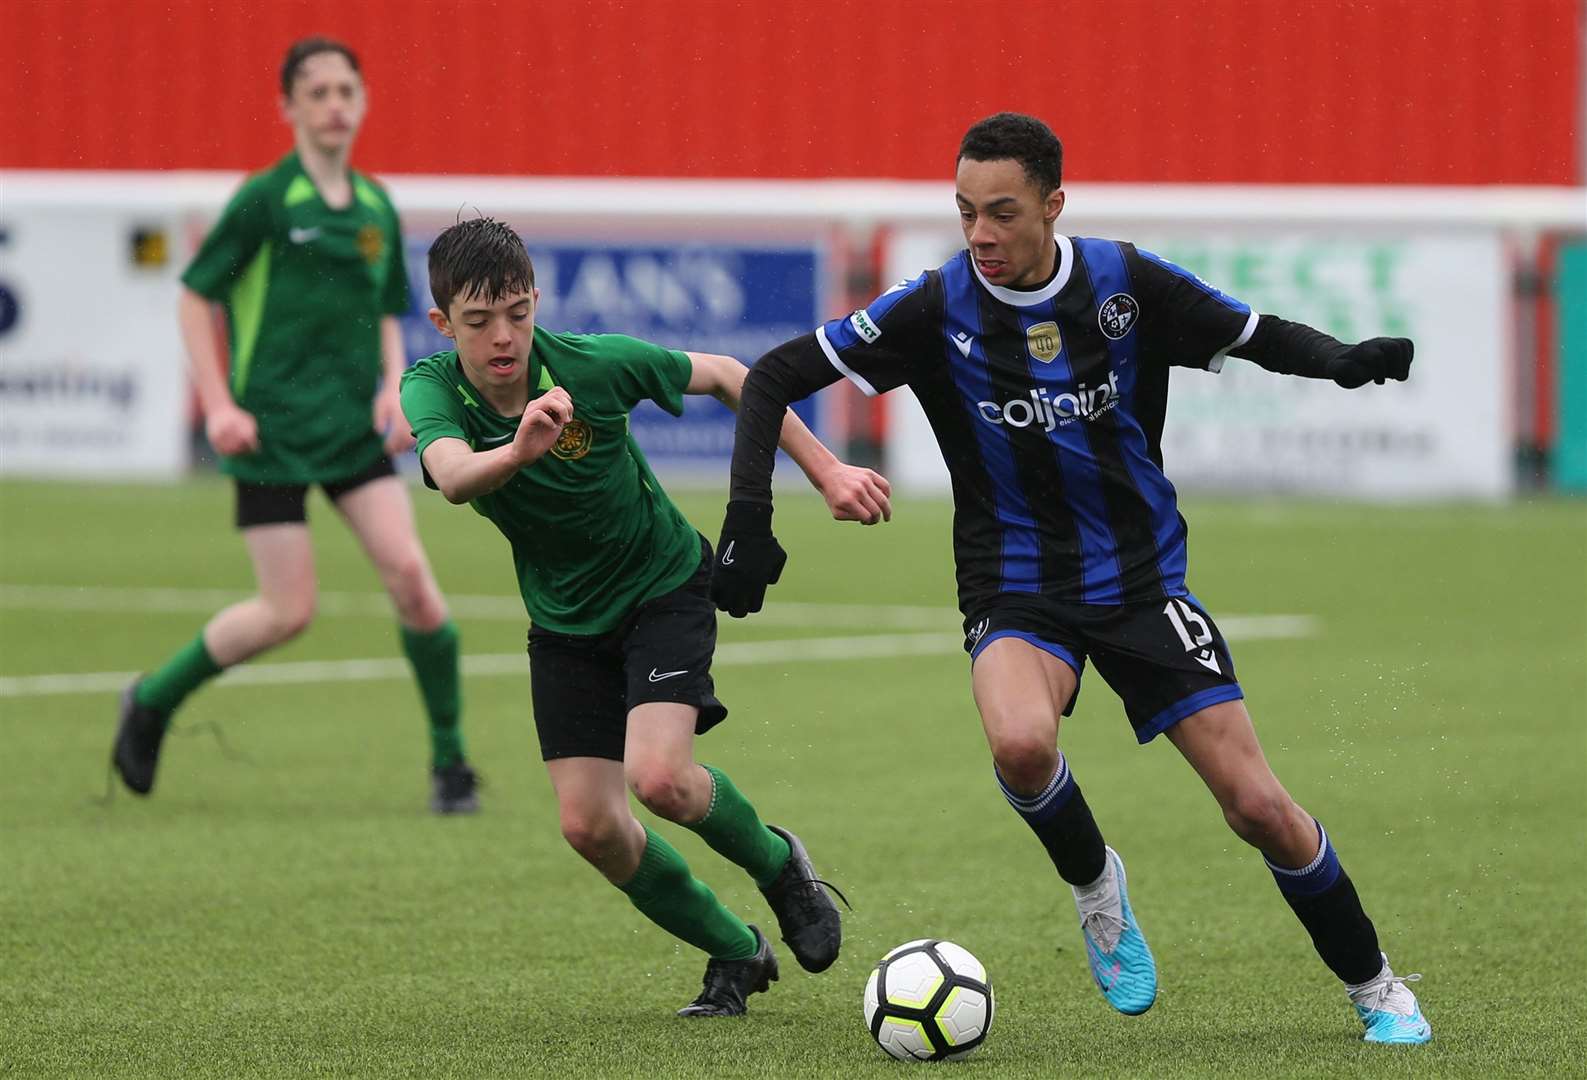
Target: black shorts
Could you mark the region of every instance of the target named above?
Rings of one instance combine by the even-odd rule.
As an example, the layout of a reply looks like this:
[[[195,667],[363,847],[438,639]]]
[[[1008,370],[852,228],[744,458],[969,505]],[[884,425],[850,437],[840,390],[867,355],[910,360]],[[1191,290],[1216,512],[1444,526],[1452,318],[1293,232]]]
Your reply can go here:
[[[965,648],[973,660],[992,640],[1015,636],[1063,660],[1077,675],[1076,693],[1064,707],[1064,716],[1072,714],[1087,656],[1122,701],[1138,741],[1143,744],[1196,711],[1221,702],[1244,698],[1227,645],[1209,613],[1190,595],[1167,600],[1114,605],[1060,603],[1034,595],[1003,594],[965,621]]]
[[[288,523],[303,523],[307,521],[306,500],[308,485],[255,483],[238,480],[236,486],[235,526],[240,530],[255,526]],[[389,456],[383,456],[370,467],[348,478],[319,485],[332,502],[355,489],[375,480],[395,475],[396,470]]]
[[[619,761],[623,760],[628,712],[638,705],[655,702],[683,703],[699,709],[695,734],[702,734],[726,718],[728,711],[715,696],[710,670],[716,639],[716,609],[708,594],[712,556],[710,544],[702,537],[702,560],[693,576],[676,589],[639,605],[617,628],[600,635],[572,635],[531,627],[528,638],[534,718],[544,760],[572,757],[594,757]]]

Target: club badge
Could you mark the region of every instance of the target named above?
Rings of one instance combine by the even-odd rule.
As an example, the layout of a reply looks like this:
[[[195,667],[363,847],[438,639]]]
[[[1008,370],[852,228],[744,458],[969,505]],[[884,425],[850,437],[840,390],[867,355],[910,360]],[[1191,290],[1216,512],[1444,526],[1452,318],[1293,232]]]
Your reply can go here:
[[[576,460],[585,456],[589,451],[593,442],[593,432],[587,423],[578,419],[572,419],[564,427],[556,442],[551,449],[552,455],[562,460]]]
[[[367,224],[359,229],[356,239],[357,247],[369,266],[377,266],[385,255],[385,237],[380,227],[373,224]]]
[[[1140,313],[1139,303],[1128,293],[1116,293],[1105,300],[1099,309],[1098,319],[1101,330],[1109,339],[1116,340],[1123,338],[1133,327]]]

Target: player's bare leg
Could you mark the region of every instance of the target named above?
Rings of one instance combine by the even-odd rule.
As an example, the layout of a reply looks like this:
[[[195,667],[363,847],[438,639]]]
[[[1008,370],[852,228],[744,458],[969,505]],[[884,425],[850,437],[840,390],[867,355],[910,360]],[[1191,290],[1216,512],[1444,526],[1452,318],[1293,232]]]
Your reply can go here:
[[[1071,886],[1079,914],[1090,970],[1105,998],[1117,1009],[1131,1016],[1146,1011],[1155,1000],[1157,985],[1156,965],[1129,903],[1123,864],[1117,853],[1106,847],[1083,796],[1057,744],[1060,716],[1076,691],[1078,677],[1073,667],[1056,655],[1022,638],[1007,636],[991,639],[974,659],[971,684],[1004,795],[1045,846],[1060,876]]]
[[[1365,1029],[1367,1042],[1425,1043],[1432,1032],[1404,978],[1395,977],[1379,947],[1376,931],[1363,909],[1352,882],[1342,868],[1324,828],[1289,796],[1268,765],[1243,700],[1218,704],[1191,715],[1167,731],[1168,737],[1207,784],[1233,831],[1263,854],[1284,897],[1308,931],[1322,960],[1344,982]]]
[[[696,763],[693,756],[695,726],[698,716],[695,706],[672,702],[653,702],[638,705],[629,713],[625,750],[625,773],[629,787],[648,810],[694,831],[715,851],[751,875],[777,917],[782,936],[803,968],[815,973],[826,969],[837,959],[841,945],[841,916],[827,893],[799,837],[787,829],[763,824],[756,809],[721,769]]]
[[[250,658],[300,633],[313,618],[316,595],[312,555],[307,528],[300,524],[273,524],[248,528],[242,532],[253,563],[259,594],[226,608],[212,618],[199,636],[159,669],[128,686],[122,696],[111,762],[127,787],[136,794],[147,795],[153,788],[163,739],[175,710],[190,693],[225,669]]]
[[[622,892],[641,913],[674,936],[705,951],[709,957],[702,994],[679,1014],[689,1016],[730,1016],[745,1013],[745,998],[766,988],[778,977],[776,960],[767,941],[756,928],[746,925],[720,903],[710,889],[693,876],[681,855],[658,834],[637,821],[629,806],[622,762],[578,756],[546,762],[557,797],[561,830],[569,845]]]
[[[431,738],[431,808],[439,814],[469,813],[478,809],[477,776],[466,761],[461,734],[461,688],[459,674],[459,638],[419,538],[406,483],[398,477],[387,475],[342,494],[335,504],[376,568],[396,608],[404,651],[410,661],[426,708]]]
[[[362,485],[342,495],[335,504],[377,570],[393,602],[402,625],[423,632],[433,632],[445,624],[450,616],[419,537],[406,482],[397,476],[385,476]]]
[[[292,523],[254,526],[241,531],[253,565],[258,592],[255,596],[225,608],[214,616],[204,628],[204,643],[217,665],[224,669],[245,661],[303,633],[315,616],[317,593],[314,558],[307,525]]]

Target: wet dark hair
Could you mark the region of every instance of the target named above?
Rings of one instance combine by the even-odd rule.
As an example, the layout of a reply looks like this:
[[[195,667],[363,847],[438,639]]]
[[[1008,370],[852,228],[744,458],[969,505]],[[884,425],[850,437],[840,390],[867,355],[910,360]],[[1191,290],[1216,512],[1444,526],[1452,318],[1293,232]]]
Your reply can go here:
[[[1017,161],[1043,198],[1062,185],[1062,144],[1051,129],[1039,119],[1025,114],[1002,112],[979,121],[968,130],[961,141],[958,158],[979,161],[1010,159]]]
[[[313,56],[328,52],[338,53],[344,57],[355,73],[362,74],[359,60],[351,48],[342,42],[323,36],[313,36],[295,41],[287,51],[280,70],[281,92],[286,96],[291,97],[293,85],[304,62]]]
[[[483,216],[458,222],[441,233],[429,248],[428,263],[431,293],[437,308],[449,314],[449,304],[462,292],[468,299],[479,295],[488,303],[494,303],[511,294],[532,290],[535,282],[533,266],[522,240],[510,226],[493,218]]]

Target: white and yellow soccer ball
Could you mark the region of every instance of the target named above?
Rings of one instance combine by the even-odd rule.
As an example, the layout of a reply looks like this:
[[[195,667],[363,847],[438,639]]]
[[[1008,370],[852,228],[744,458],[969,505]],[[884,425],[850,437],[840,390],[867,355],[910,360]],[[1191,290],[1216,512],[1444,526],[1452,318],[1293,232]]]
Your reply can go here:
[[[983,965],[967,950],[951,942],[922,938],[899,946],[887,953],[868,977],[863,996],[864,1019],[870,1032],[882,1049],[896,1059],[924,1061],[959,1060],[972,1054],[985,1040],[994,1016],[993,988]]]

